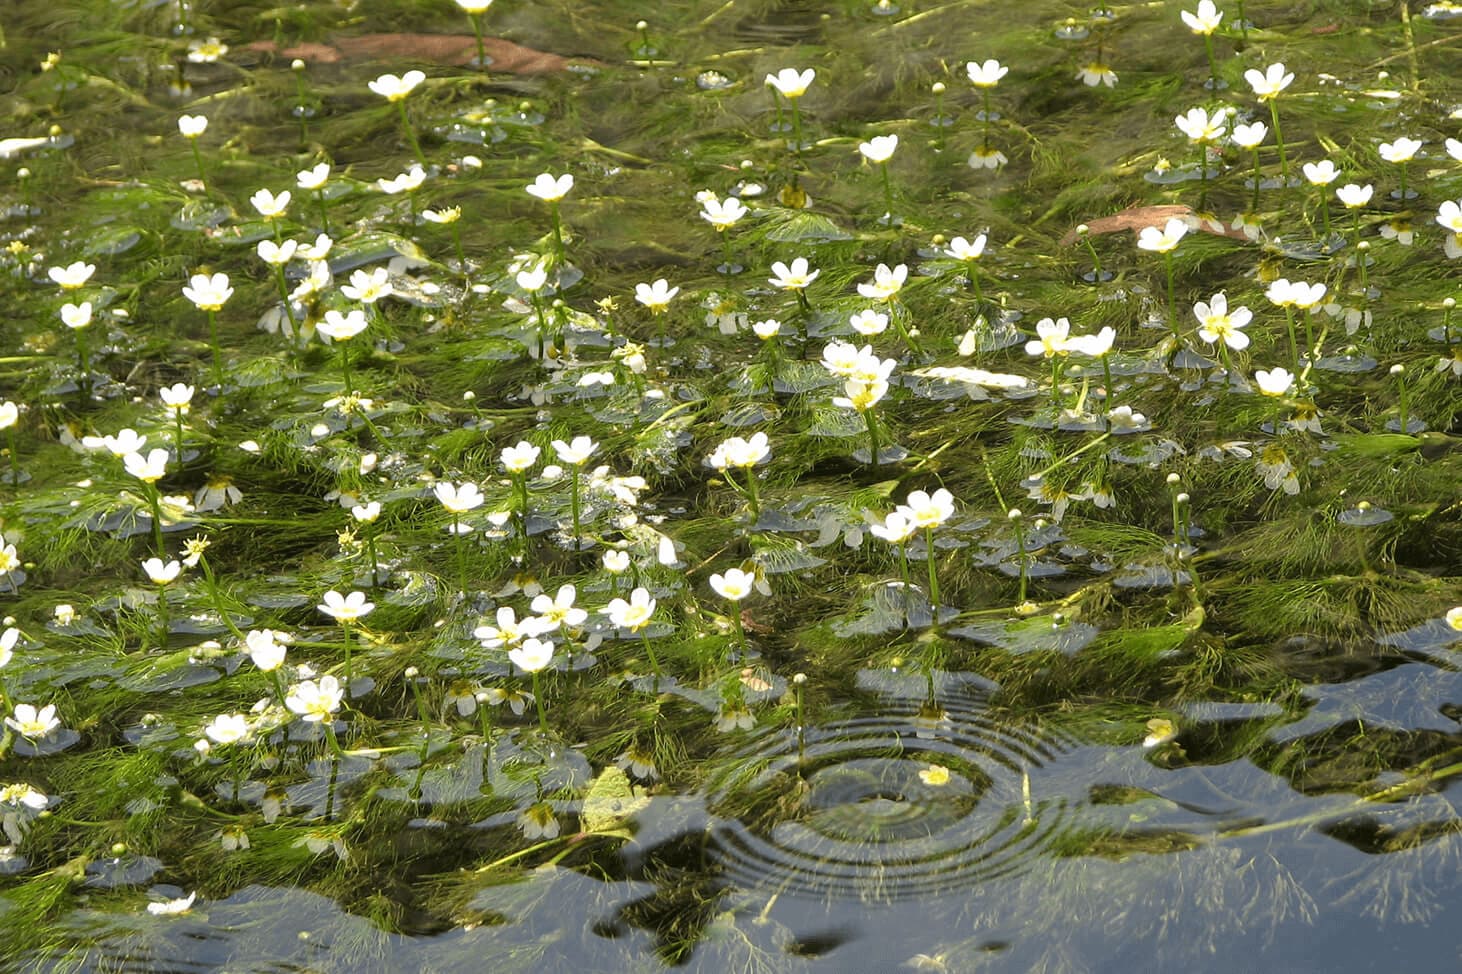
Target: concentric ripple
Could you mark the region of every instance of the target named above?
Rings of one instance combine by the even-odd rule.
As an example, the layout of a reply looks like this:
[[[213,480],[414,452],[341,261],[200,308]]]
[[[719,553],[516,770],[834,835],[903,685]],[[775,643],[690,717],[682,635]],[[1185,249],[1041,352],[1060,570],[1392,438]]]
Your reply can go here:
[[[1004,726],[988,710],[976,681],[939,673],[932,696],[924,694],[925,677],[916,678],[917,693],[908,693],[911,679],[870,674],[864,685],[880,690],[879,713],[807,728],[801,737],[784,729],[767,732],[723,758],[707,799],[716,817],[710,849],[730,882],[743,888],[773,889],[781,893],[888,902],[968,888],[977,882],[1021,872],[1039,860],[1068,817],[1066,800],[1040,798],[1030,774],[1068,747],[1068,743],[1042,730]]]

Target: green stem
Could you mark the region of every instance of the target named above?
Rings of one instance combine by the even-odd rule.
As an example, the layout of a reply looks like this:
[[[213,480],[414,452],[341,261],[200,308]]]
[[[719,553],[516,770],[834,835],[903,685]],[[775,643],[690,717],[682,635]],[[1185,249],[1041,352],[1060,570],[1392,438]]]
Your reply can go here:
[[[340,362],[344,395],[349,396],[352,390],[352,379],[349,362],[349,356],[347,344],[348,339],[338,342]]]
[[[469,15],[474,30],[476,42],[476,67],[481,71],[485,71],[488,63],[484,48],[482,28],[479,14],[474,13]]]
[[[467,591],[467,582],[466,553],[462,535],[459,530],[461,521],[454,511],[453,518],[453,533],[458,572],[459,590],[465,595]]]
[[[733,601],[731,607],[731,613],[738,638],[738,642],[743,655],[748,651],[748,643],[745,630],[744,623],[741,616],[741,607],[739,602]]]
[[[1408,431],[1409,413],[1409,402],[1407,386],[1403,375],[1398,375],[1398,386],[1399,432],[1405,435]]]
[[[281,263],[275,265],[277,283],[280,291],[286,317],[289,323],[293,338],[297,343],[301,337],[294,317],[284,267]]]
[[[647,634],[641,629],[641,635],[644,646],[654,674],[657,680],[663,675],[659,663]]]
[[[325,730],[330,749],[335,758],[343,760],[346,756],[344,751],[340,744],[334,728],[332,718],[328,718],[321,722]]]
[[[215,310],[208,310],[208,316],[214,378],[214,383],[221,388],[223,381],[223,373],[217,323],[217,314]]]
[[[870,453],[870,465],[875,474],[878,470],[880,461],[880,446],[876,419],[874,411],[871,407],[863,412],[868,434]]]
[[[207,177],[200,151],[197,142],[197,136],[189,139],[190,145],[200,180],[204,185],[205,192],[207,192]]]
[[[86,335],[86,329],[82,328],[75,331],[80,370],[79,390],[84,404],[90,398],[91,382],[90,370],[91,371],[89,351]]]
[[[1287,186],[1289,177],[1285,150],[1282,137],[1277,109],[1277,101],[1272,96],[1269,100],[1271,116],[1279,158],[1282,180]]]
[[[759,490],[759,483],[754,467],[748,465],[745,469],[746,473],[746,491],[753,527],[759,519],[760,515]]]
[[[1286,304],[1285,308],[1287,329],[1291,355],[1292,373],[1299,375],[1299,361],[1293,308]]]
[[[401,126],[411,145],[418,161],[425,170],[427,165],[424,155],[416,135],[408,119],[404,98],[396,102],[400,118]]]
[[[1114,397],[1114,390],[1111,370],[1110,365],[1109,356],[1105,354],[1101,356],[1104,378],[1103,415],[1109,414],[1112,400]]]
[[[352,627],[347,623],[342,623],[344,652],[345,657],[344,664],[344,675],[345,697],[349,697],[353,671],[352,658]]]
[[[1210,85],[1211,89],[1216,91],[1218,88],[1217,70],[1211,33],[1204,33],[1204,38],[1205,48],[1208,61],[1210,68]]]
[[[1028,578],[1024,525],[1020,518],[1015,518],[1014,523],[1018,549],[1019,588],[1018,603],[1025,603],[1027,594]]]
[[[894,216],[894,203],[888,164],[887,161],[880,163],[883,190],[885,198],[887,218],[890,226],[893,224]]]
[[[1317,356],[1313,328],[1312,308],[1305,308],[1305,325],[1307,358],[1312,359]]]
[[[11,472],[11,485],[18,487],[20,483],[20,472],[18,464],[18,458],[15,426],[13,424],[7,431],[9,450],[9,461]]]
[[[1172,252],[1171,249],[1164,254],[1167,284],[1168,316],[1174,339],[1182,341],[1175,309],[1175,297],[1174,270]]]
[[[152,523],[156,556],[161,559],[165,558],[162,525],[162,517],[159,491],[155,484],[147,484],[147,490],[152,516]]]
[[[329,209],[327,200],[323,188],[315,191],[316,198],[322,221],[322,229],[325,234],[330,235]]]
[[[377,553],[375,531],[370,529],[366,539],[368,553],[371,563],[372,572],[371,577],[371,584],[373,587],[379,584],[379,563]]]
[[[983,90],[983,106],[982,117],[983,123],[982,152],[988,154],[990,148],[991,108],[992,89],[986,86]]]
[[[546,736],[548,732],[545,707],[543,701],[541,690],[540,671],[535,671],[531,674],[532,678],[533,691],[539,722],[540,733]]]
[[[1261,175],[1260,157],[1257,145],[1253,151],[1254,168],[1252,202],[1251,205],[1251,214],[1257,214],[1259,210]]]
[[[563,239],[559,200],[550,201],[552,225],[555,246],[556,266],[562,265],[566,258],[566,250]]]
[[[577,551],[579,540],[582,536],[581,525],[580,468],[576,465],[572,467],[570,488],[573,535],[574,546]]]
[[[939,596],[936,568],[936,556],[932,527],[925,527],[925,533],[928,580],[931,608],[933,616],[933,623],[937,628],[938,620]]]
[[[800,110],[797,99],[793,98],[789,98],[791,105],[793,116],[793,124],[794,152],[800,159],[803,149],[802,123],[800,116]]]
[[[1062,369],[1063,357],[1059,354],[1051,356],[1051,403],[1053,414],[1053,422],[1060,409],[1060,377]]]

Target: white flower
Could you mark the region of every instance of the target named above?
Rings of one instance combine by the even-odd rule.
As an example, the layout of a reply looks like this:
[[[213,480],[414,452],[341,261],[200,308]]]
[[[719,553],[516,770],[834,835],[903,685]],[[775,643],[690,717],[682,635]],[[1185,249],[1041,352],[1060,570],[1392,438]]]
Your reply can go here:
[[[216,37],[210,37],[205,40],[190,40],[188,47],[187,60],[192,63],[213,63],[228,53],[229,47]]]
[[[935,528],[943,524],[955,513],[953,496],[947,489],[939,488],[932,495],[922,490],[916,490],[910,493],[905,504],[900,506],[899,510],[909,521],[915,529],[924,530]]]
[[[543,173],[538,175],[533,183],[525,188],[529,194],[548,202],[554,202],[563,199],[572,188],[574,184],[574,178],[572,174],[565,174],[555,177],[548,173]]]
[[[854,409],[859,412],[866,412],[878,404],[888,393],[890,384],[884,379],[868,381],[856,378],[848,378],[844,385],[844,395],[835,397],[831,400],[833,405],[842,408]]]
[[[1220,108],[1211,115],[1203,108],[1197,107],[1188,110],[1184,115],[1176,116],[1174,124],[1193,142],[1212,142],[1220,139],[1226,130],[1227,109]]]
[[[1257,370],[1255,374],[1255,380],[1262,394],[1273,397],[1280,397],[1286,395],[1294,385],[1294,376],[1287,370],[1283,368],[1277,368],[1269,371]]]
[[[611,549],[604,552],[601,559],[605,569],[613,574],[620,574],[629,569],[631,562],[629,554],[623,550]]]
[[[700,215],[703,219],[709,222],[719,231],[725,230],[739,221],[749,211],[736,196],[729,196],[723,201],[719,201],[714,198],[705,199],[702,203],[703,209]]]
[[[575,466],[579,466],[586,462],[599,446],[589,436],[575,436],[571,442],[566,442],[562,440],[554,440],[551,445],[560,461]]]
[[[1445,200],[1439,205],[1435,221],[1441,226],[1452,234],[1462,234],[1462,199],[1457,200]]]
[[[945,255],[954,259],[964,261],[972,261],[981,257],[986,248],[987,242],[987,234],[981,233],[975,237],[973,241],[968,241],[962,236],[957,236],[950,241],[949,245],[944,251]]]
[[[1087,87],[1095,87],[1101,85],[1114,88],[1119,79],[1115,71],[1108,65],[1094,61],[1086,64],[1079,68],[1075,78],[1083,82]]]
[[[1158,253],[1168,253],[1175,249],[1182,238],[1189,230],[1187,223],[1180,218],[1174,217],[1168,220],[1162,230],[1149,226],[1141,228],[1137,245],[1140,249]]]
[[[546,264],[540,262],[532,268],[518,271],[515,275],[515,281],[520,289],[530,294],[538,293],[547,283],[548,270]]]
[[[378,189],[389,195],[395,195],[405,192],[412,192],[420,187],[426,178],[425,172],[420,165],[413,165],[410,170],[391,178],[378,178],[376,182]]]
[[[484,624],[474,628],[473,635],[484,648],[490,649],[516,645],[526,637],[539,635],[553,628],[553,624],[546,624],[541,618],[527,617],[519,621],[514,610],[508,606],[502,606],[497,609],[495,616],[496,626]]]
[[[252,661],[257,668],[266,672],[276,669],[283,663],[286,653],[286,646],[278,641],[276,632],[269,629],[251,630],[245,635],[245,644]]]
[[[545,640],[534,637],[523,639],[521,645],[509,650],[508,655],[511,662],[526,673],[534,673],[547,667],[551,661],[554,653],[554,643],[550,640]]]
[[[889,315],[872,309],[864,309],[852,315],[849,320],[850,325],[858,334],[868,337],[872,337],[883,333],[889,325]]]
[[[64,304],[60,310],[60,316],[65,326],[72,329],[79,329],[87,327],[93,322],[93,307],[91,302],[86,301],[79,304],[69,303]]]
[[[230,286],[228,275],[220,272],[209,275],[200,273],[192,276],[189,285],[183,287],[182,294],[200,310],[207,311],[218,311],[234,292]]]
[[[321,722],[331,718],[344,698],[344,689],[333,675],[325,675],[318,681],[306,680],[291,686],[285,700],[286,707],[292,712],[298,714],[307,722]]]
[[[1370,183],[1363,186],[1355,184],[1348,184],[1335,191],[1337,198],[1348,208],[1358,208],[1366,205],[1373,196],[1373,187]]]
[[[330,590],[324,594],[322,604],[316,605],[319,611],[343,623],[353,622],[370,613],[375,608],[374,603],[366,601],[364,592],[354,591],[343,597],[338,591]]]
[[[170,916],[179,915],[189,912],[196,899],[196,891],[191,893],[186,897],[164,901],[149,902],[146,908],[148,913],[155,916]]]
[[[314,191],[323,188],[331,174],[331,165],[327,162],[320,162],[310,169],[298,171],[296,175],[297,187],[302,190]]]
[[[1196,13],[1191,13],[1187,11],[1180,11],[1181,18],[1194,34],[1211,35],[1217,30],[1222,21],[1224,14],[1218,10],[1212,0],[1200,0]]]
[[[629,601],[619,598],[613,599],[603,611],[610,619],[611,623],[617,627],[637,632],[644,628],[650,622],[656,607],[656,600],[652,599],[647,589],[638,587],[633,590]]]
[[[876,163],[884,163],[888,161],[897,149],[898,141],[898,135],[875,136],[868,141],[860,143],[858,147],[860,154],[870,161]]]
[[[176,580],[181,573],[183,565],[175,560],[164,563],[160,558],[154,557],[143,561],[142,566],[151,581],[160,586],[165,586]]]
[[[526,441],[521,441],[517,444],[503,449],[500,455],[500,460],[507,472],[515,474],[524,472],[531,468],[537,461],[541,452],[540,448]]]
[[[494,0],[456,0],[457,6],[470,15],[479,15],[486,12],[491,6]]]
[[[1123,405],[1111,409],[1107,414],[1108,429],[1114,434],[1118,434],[1137,431],[1145,427],[1147,423],[1147,419],[1145,415],[1135,411],[1131,406]]]
[[[709,457],[709,461],[715,469],[722,470],[731,467],[745,469],[761,463],[770,453],[768,437],[765,432],[758,432],[748,439],[737,436],[731,437],[721,443]]]
[[[1462,631],[1462,606],[1458,606],[1450,609],[1445,613],[1444,620],[1451,628],[1458,631]]]
[[[13,715],[5,718],[5,724],[27,739],[34,740],[45,738],[60,726],[60,722],[56,717],[56,706],[51,704],[39,709],[30,704],[20,703],[15,705]]]
[[[381,504],[375,500],[363,505],[356,505],[351,508],[352,517],[359,523],[373,523],[379,516],[381,512]]]
[[[1114,343],[1116,332],[1111,326],[1105,326],[1095,335],[1070,336],[1065,343],[1066,350],[1096,358],[1106,355],[1111,349]]]
[[[475,483],[465,482],[459,487],[449,482],[440,482],[434,485],[434,495],[447,511],[456,514],[465,513],[481,506],[486,500]]]
[[[799,257],[793,260],[790,266],[783,262],[774,262],[771,267],[774,276],[768,282],[783,290],[799,290],[807,287],[820,274],[820,270],[810,270],[807,258]]]
[[[1249,336],[1240,331],[1252,321],[1252,312],[1246,307],[1238,307],[1229,312],[1225,292],[1213,294],[1209,302],[1196,302],[1193,307],[1193,312],[1199,323],[1198,335],[1204,341],[1211,344],[1222,342],[1234,350],[1242,350],[1250,344]]]
[[[1257,69],[1250,69],[1245,72],[1245,79],[1251,86],[1255,95],[1261,100],[1268,100],[1275,97],[1292,83],[1295,75],[1287,72],[1283,63],[1277,62],[1269,65],[1262,75]]]
[[[392,102],[397,102],[407,97],[412,91],[426,80],[426,75],[421,70],[411,70],[399,77],[393,74],[384,74],[367,84],[370,90]]]
[[[713,573],[709,578],[709,584],[716,593],[726,599],[739,602],[752,593],[756,581],[755,574],[734,567],[723,574]]]
[[[915,533],[916,527],[903,509],[896,509],[885,516],[883,522],[871,524],[868,529],[874,536],[891,544],[900,544],[908,539]]]
[[[636,301],[649,308],[651,312],[657,314],[662,313],[667,309],[669,302],[679,293],[680,287],[671,288],[664,278],[655,280],[653,284],[639,283],[635,285]]]
[[[1299,493],[1299,483],[1292,463],[1283,448],[1274,442],[1265,447],[1256,463],[1256,469],[1261,475],[1266,487],[1272,490],[1282,489],[1286,494],[1293,495]]]
[[[900,263],[891,269],[885,264],[881,263],[876,266],[873,283],[861,283],[857,285],[858,294],[866,299],[887,301],[893,298],[902,287],[907,277],[908,269],[906,265]]]
[[[518,816],[516,822],[526,840],[547,839],[556,838],[560,832],[560,826],[550,805],[544,802],[530,806]]]
[[[774,88],[784,97],[792,100],[802,96],[815,79],[815,70],[810,68],[800,72],[793,68],[783,68],[776,75],[768,74],[765,80],[765,84]]]
[[[1314,308],[1325,296],[1327,289],[1326,285],[1322,283],[1309,283],[1301,281],[1290,282],[1289,293],[1289,300],[1295,307],[1306,310]]]
[[[341,285],[341,293],[351,299],[367,304],[373,304],[380,299],[390,296],[393,292],[390,280],[389,268],[377,267],[368,273],[363,269],[357,269],[351,275],[349,284]]]
[[[1327,159],[1314,163],[1305,163],[1302,167],[1303,174],[1308,182],[1314,186],[1324,186],[1329,184],[1339,177],[1339,172],[1332,161]]]
[[[8,626],[0,636],[0,668],[4,668],[13,659],[13,649],[19,638],[20,634],[19,630]]]
[[[258,256],[267,263],[274,266],[281,266],[292,260],[298,247],[298,242],[292,239],[286,239],[281,245],[272,240],[264,239],[258,242],[257,249]]]
[[[1418,140],[1407,137],[1401,137],[1390,143],[1383,142],[1378,147],[1379,154],[1385,161],[1398,164],[1408,162],[1413,158],[1424,143]]]
[[[980,147],[973,150],[967,160],[967,165],[974,169],[997,169],[1008,162],[1008,158],[1003,152],[994,148]]]
[[[1072,348],[1069,341],[1070,321],[1063,317],[1053,321],[1050,317],[1042,319],[1037,323],[1037,339],[1029,341],[1025,344],[1025,351],[1030,355],[1039,355],[1045,358],[1065,354]]]
[[[247,717],[240,713],[217,715],[204,729],[204,733],[207,738],[216,744],[225,745],[236,743],[249,735],[249,727]]]
[[[283,216],[291,200],[291,193],[287,190],[280,192],[277,196],[264,187],[255,192],[250,198],[250,202],[261,216],[267,219],[273,219]]]
[[[574,605],[577,593],[574,584],[563,584],[559,589],[555,597],[551,597],[545,593],[535,596],[530,607],[544,626],[545,632],[554,627],[562,626],[577,627],[587,621],[588,614],[585,610]]]
[[[48,277],[64,290],[70,290],[82,287],[91,277],[95,270],[96,265],[78,261],[64,267],[52,267],[48,269]]]
[[[1260,120],[1249,124],[1235,124],[1232,130],[1231,136],[1234,143],[1244,149],[1256,149],[1268,135],[1268,126]]]
[[[180,134],[191,139],[200,137],[206,130],[208,126],[208,120],[206,116],[200,115],[189,115],[185,114],[180,116],[177,123]]]
[[[138,479],[148,483],[154,483],[165,475],[169,455],[167,449],[155,448],[145,456],[138,452],[128,453],[123,458],[126,472]]]
[[[344,314],[334,308],[325,311],[324,320],[316,324],[317,332],[336,342],[348,340],[364,331],[368,325],[368,318],[362,309],[353,309]]]
[[[982,63],[972,61],[966,63],[966,72],[972,84],[979,88],[995,87],[1006,74],[1009,68],[1002,66],[996,59],[988,59]]]
[[[764,341],[769,340],[775,337],[780,333],[781,323],[775,319],[766,319],[752,323],[751,328],[754,334],[760,339]]]

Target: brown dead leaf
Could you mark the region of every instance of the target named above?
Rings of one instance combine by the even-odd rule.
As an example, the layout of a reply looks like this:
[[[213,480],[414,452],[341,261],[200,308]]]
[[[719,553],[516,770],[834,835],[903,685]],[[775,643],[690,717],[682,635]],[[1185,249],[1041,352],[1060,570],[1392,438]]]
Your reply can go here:
[[[1162,228],[1169,219],[1176,218],[1191,220],[1195,213],[1190,206],[1174,204],[1161,204],[1131,207],[1111,216],[1086,221],[1090,235],[1099,235],[1128,230],[1138,235],[1144,227]],[[1216,230],[1204,221],[1198,229],[1211,234],[1236,239],[1247,240],[1242,231]],[[1062,246],[1069,246],[1080,238],[1074,227],[1061,240]]]
[[[335,38],[329,44],[305,43],[281,49],[274,41],[260,41],[245,45],[245,49],[313,63],[334,63],[344,60],[389,60],[400,59],[466,66],[475,61],[476,43],[472,35],[405,33],[383,33]],[[568,58],[519,45],[499,38],[483,37],[484,52],[492,59],[489,72],[526,75],[545,74],[563,71],[571,62]]]

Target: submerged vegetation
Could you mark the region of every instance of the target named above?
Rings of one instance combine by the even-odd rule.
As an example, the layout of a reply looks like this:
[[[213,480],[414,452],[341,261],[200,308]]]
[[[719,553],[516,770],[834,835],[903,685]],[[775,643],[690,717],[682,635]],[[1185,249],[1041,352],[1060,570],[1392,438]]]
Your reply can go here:
[[[1462,912],[1455,788],[1462,771],[1462,313],[1462,13],[1455,6],[1027,5],[868,3],[530,4],[428,0],[251,4],[27,0],[0,17],[0,284],[7,309],[0,369],[0,712],[0,963],[6,970],[323,969],[539,969],[1100,970],[1130,958],[1237,970],[1262,953],[1271,970],[1330,936],[1329,970],[1363,969],[1405,924],[1417,959],[1454,956],[1455,943],[1427,937]]]

